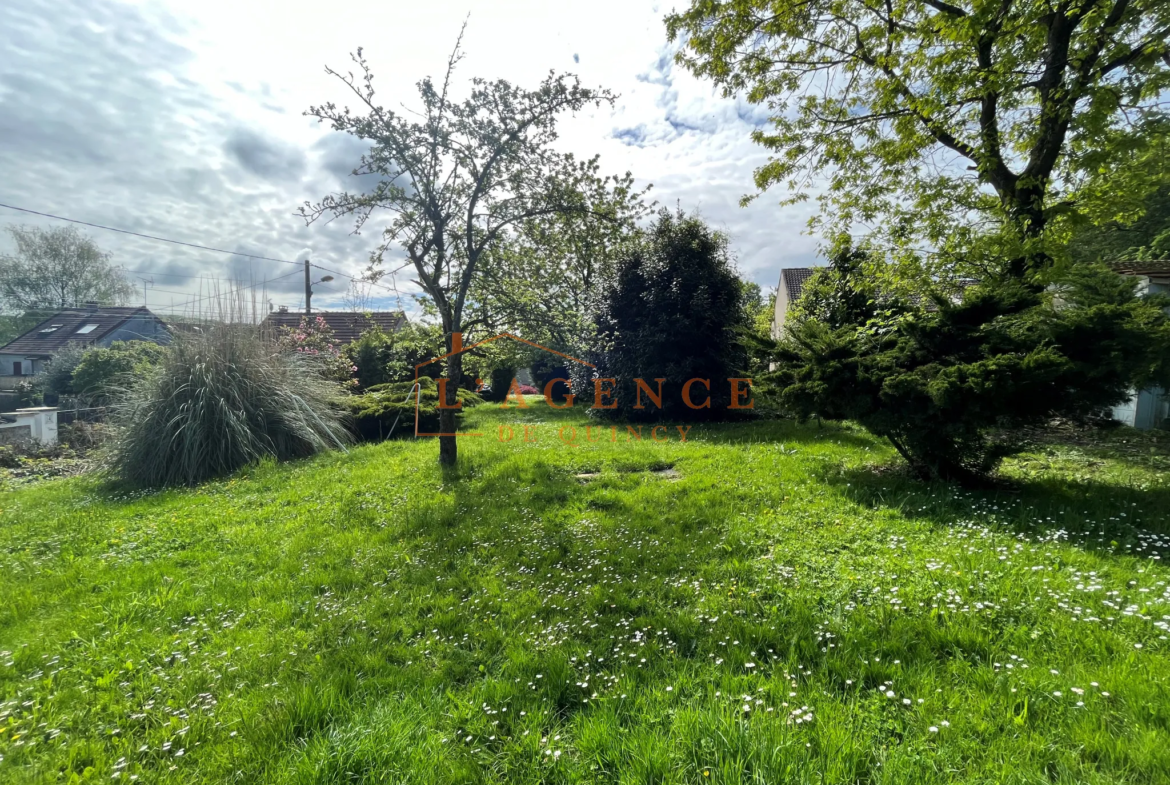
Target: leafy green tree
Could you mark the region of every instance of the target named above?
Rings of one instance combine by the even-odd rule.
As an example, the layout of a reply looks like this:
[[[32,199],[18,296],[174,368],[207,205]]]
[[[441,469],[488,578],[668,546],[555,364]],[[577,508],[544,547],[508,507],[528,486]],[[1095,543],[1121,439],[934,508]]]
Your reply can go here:
[[[330,103],[310,108],[307,114],[373,145],[354,170],[377,182],[360,192],[326,196],[317,204],[306,203],[301,211],[309,223],[323,216],[352,216],[358,230],[382,210],[391,214],[374,259],[404,251],[417,283],[434,302],[445,338],[448,404],[454,406],[463,375],[463,353],[454,352],[457,334],[462,345],[472,343],[473,330],[487,325],[486,316],[474,315],[473,283],[491,257],[491,249],[524,222],[532,218],[580,209],[581,182],[593,178],[592,165],[552,149],[559,115],[613,100],[611,93],[582,88],[575,77],[550,74],[536,90],[527,90],[502,80],[473,79],[470,96],[460,102],[450,98],[451,79],[461,54],[457,43],[441,85],[427,78],[417,83],[422,106],[418,112],[396,112],[377,103],[372,74],[359,49],[353,57],[360,73],[356,76],[327,69],[350,89],[362,107],[358,114]],[[456,436],[440,436],[440,463],[453,466],[457,458]],[[457,409],[442,409],[442,433],[455,434]]]
[[[769,369],[770,357],[767,347],[771,345],[772,330],[775,314],[776,288],[771,288],[766,294],[759,284],[744,281],[744,299],[748,317],[748,325],[744,343],[748,351],[748,364],[746,370],[750,371],[750,376],[759,377]]]
[[[1146,258],[1170,259],[1170,177],[1168,183],[1148,195],[1141,209],[1141,214],[1131,220],[1111,220],[1103,225],[1084,225],[1073,232],[1070,241],[1070,255],[1076,261],[1109,261],[1120,260],[1142,255]]]
[[[570,353],[584,351],[589,341],[588,323],[603,282],[612,275],[618,256],[638,237],[637,222],[653,207],[643,201],[649,189],[637,190],[629,173],[621,177],[601,177],[596,157],[587,163],[588,171],[578,180],[577,193],[566,195],[576,203],[576,209],[535,216],[520,222],[506,241],[496,244],[490,251],[492,258],[477,282],[476,299],[482,303],[499,331],[509,330],[537,343]]]
[[[598,405],[616,402],[614,409],[595,409],[596,414],[638,419],[696,420],[727,417],[731,399],[729,378],[742,376],[748,360],[741,339],[750,322],[745,289],[732,266],[726,237],[696,217],[662,210],[643,238],[619,260],[613,278],[607,285],[594,319],[598,342],[588,357],[597,368],[585,378],[575,367],[574,391]],[[596,388],[592,377],[615,380],[613,395],[600,402],[593,397]],[[691,386],[690,399],[697,409],[684,403],[683,386],[694,378],[708,380],[710,397],[706,385]],[[642,379],[652,393],[661,390],[661,409],[643,391],[639,394],[636,379]]]
[[[38,227],[8,226],[7,230],[16,247],[16,253],[0,255],[0,309],[9,312],[72,307],[88,301],[117,305],[125,304],[135,294],[135,287],[126,281],[121,270],[110,263],[110,255],[99,248],[95,242],[72,226],[43,228]]]
[[[690,8],[666,17],[670,36],[684,45],[677,59],[697,75],[713,79],[728,94],[740,93],[771,110],[770,128],[754,131],[754,139],[775,153],[755,174],[759,189],[786,183],[794,200],[803,199],[816,179],[825,176],[820,225],[832,234],[864,222],[897,248],[911,250],[924,240],[936,248],[931,272],[960,265],[1021,277],[1048,268],[1059,246],[1049,232],[1058,216],[1073,212],[1108,214],[1107,202],[1139,198],[1159,184],[1144,162],[1165,116],[1161,108],[1170,80],[1170,5],[1162,0],[1086,0],[1003,2],[924,0],[878,3],[861,0],[692,0]],[[1112,189],[1083,189],[1087,175],[1108,170]]]

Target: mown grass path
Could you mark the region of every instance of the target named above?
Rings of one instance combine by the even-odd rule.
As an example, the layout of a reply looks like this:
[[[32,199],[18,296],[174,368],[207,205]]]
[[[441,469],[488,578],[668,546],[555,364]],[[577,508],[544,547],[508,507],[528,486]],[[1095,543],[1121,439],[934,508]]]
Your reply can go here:
[[[873,467],[893,460],[889,449],[854,428],[767,423],[702,426],[658,444],[596,430],[589,444],[581,411],[554,412],[534,400],[526,412],[477,408],[466,423],[486,436],[463,441],[459,471],[443,474],[433,441],[384,443],[288,466],[265,466],[202,488],[117,498],[87,480],[54,481],[0,496],[0,783],[97,781],[337,783],[582,782],[631,783],[1170,782],[1170,589],[1164,557],[1170,544],[1170,484],[1165,473],[1140,463],[1055,448],[1009,465],[1015,486],[985,493],[922,485]],[[577,428],[577,446],[557,439],[562,425]],[[497,440],[502,423],[515,428],[512,442]]]

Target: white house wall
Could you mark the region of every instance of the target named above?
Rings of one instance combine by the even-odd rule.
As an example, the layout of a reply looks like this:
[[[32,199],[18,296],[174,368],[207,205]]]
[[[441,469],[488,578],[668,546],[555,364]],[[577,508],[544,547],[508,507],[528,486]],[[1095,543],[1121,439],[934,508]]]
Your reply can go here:
[[[0,354],[0,376],[13,376],[13,363],[17,362],[21,363],[23,376],[33,375],[42,371],[44,367],[44,361],[39,359],[35,360],[31,360],[24,355],[18,354]]]
[[[789,304],[789,296],[783,275],[781,273],[781,278],[778,285],[775,303],[774,316],[772,328],[772,336],[774,340],[778,340],[782,335],[787,312]]]

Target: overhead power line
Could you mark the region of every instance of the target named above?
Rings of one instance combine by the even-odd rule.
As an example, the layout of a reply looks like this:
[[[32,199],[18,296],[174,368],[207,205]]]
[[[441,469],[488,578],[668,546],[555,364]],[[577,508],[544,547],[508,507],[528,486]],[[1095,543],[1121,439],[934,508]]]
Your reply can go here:
[[[302,265],[302,262],[239,252],[147,234],[122,229],[1,203],[0,207],[29,214],[151,240],[252,259],[298,265]],[[392,287],[325,267],[315,263],[310,258],[310,266],[355,281],[360,281],[394,293],[400,297],[396,286]],[[168,275],[175,277],[195,277],[149,271],[133,270],[128,272],[149,274]],[[408,262],[387,274],[392,276],[412,264]]]
[[[300,262],[233,251],[151,235],[145,234],[65,217],[0,203],[0,207],[35,215],[134,236],[173,244],[248,258],[291,264],[301,264]]]
[[[273,282],[298,274],[300,270],[296,270],[289,273],[270,279],[268,279],[245,286],[236,287],[235,291],[242,291],[266,285]],[[215,293],[194,298],[174,305],[175,308],[185,308],[210,299],[215,299],[221,296],[219,293]]]

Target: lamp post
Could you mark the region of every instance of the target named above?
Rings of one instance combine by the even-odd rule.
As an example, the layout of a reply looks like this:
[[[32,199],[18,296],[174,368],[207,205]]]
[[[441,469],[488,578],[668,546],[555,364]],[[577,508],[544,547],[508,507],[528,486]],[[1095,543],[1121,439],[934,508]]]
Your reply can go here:
[[[319,280],[315,282],[310,282],[309,276],[306,275],[305,311],[306,315],[311,314],[311,307],[312,287],[318,284],[330,282],[334,280],[333,276],[329,275],[324,276]]]

